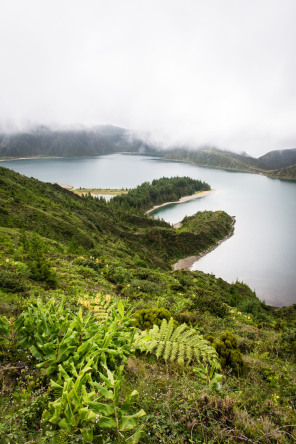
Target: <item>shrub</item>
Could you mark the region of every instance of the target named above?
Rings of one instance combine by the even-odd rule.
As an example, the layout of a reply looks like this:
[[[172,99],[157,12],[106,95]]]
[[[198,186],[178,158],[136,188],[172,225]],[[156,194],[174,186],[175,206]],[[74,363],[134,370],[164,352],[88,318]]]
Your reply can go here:
[[[126,269],[122,267],[116,267],[112,276],[112,282],[119,284],[123,283],[128,282],[132,279],[132,274]]]
[[[160,326],[163,319],[169,320],[171,316],[168,310],[163,308],[157,308],[153,309],[144,309],[136,311],[133,316],[133,325],[136,327],[142,329],[140,330],[145,330],[150,328],[155,324],[159,326]]]
[[[155,283],[148,280],[142,280],[138,279],[140,280],[134,280],[131,282],[131,286],[134,290],[135,289],[141,290],[141,292],[154,294],[158,294],[161,288],[158,284]]]
[[[37,281],[45,282],[54,288],[57,286],[57,275],[55,271],[51,267],[45,255],[46,246],[40,236],[38,236],[35,232],[29,241],[29,242],[27,259],[31,274],[30,275],[31,278]]]
[[[195,295],[193,295],[193,307],[191,308],[197,309],[202,312],[208,311],[215,316],[222,318],[229,314],[229,309],[226,304],[222,301],[220,297],[211,291],[201,290],[203,289],[197,289]]]
[[[1,287],[15,293],[19,292],[23,292],[27,290],[26,284],[22,281],[23,276],[20,272],[5,270],[1,270],[0,273],[0,287]]]
[[[217,352],[222,366],[223,368],[230,369],[236,374],[238,374],[242,371],[243,367],[243,363],[242,356],[238,347],[238,343],[236,338],[233,334],[229,332],[225,332],[225,333],[221,335],[220,339],[213,341],[213,345]]]

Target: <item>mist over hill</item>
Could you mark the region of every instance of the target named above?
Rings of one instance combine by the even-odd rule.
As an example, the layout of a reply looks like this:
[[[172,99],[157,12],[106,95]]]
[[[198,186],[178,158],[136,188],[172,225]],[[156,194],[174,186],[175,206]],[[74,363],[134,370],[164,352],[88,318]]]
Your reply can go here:
[[[142,137],[126,129],[110,125],[101,125],[91,129],[80,128],[74,129],[53,129],[43,126],[36,127],[35,129],[22,132],[0,134],[0,158],[5,159],[24,157],[74,157],[95,156],[101,154],[109,154],[126,152],[138,154],[154,155],[169,159],[189,162],[202,166],[208,166],[216,168],[229,169],[259,173],[274,177],[292,179],[296,179],[295,171],[296,159],[296,149],[273,150],[258,158],[255,158],[244,153],[240,154],[214,147],[182,147],[176,146],[165,149],[158,144],[148,141],[146,137]]]
[[[62,157],[83,156],[91,156],[101,154],[109,154],[118,152],[153,153],[156,151],[155,147],[138,138],[128,130],[110,125],[100,126],[93,129],[55,130],[42,126],[30,131],[8,134],[0,134],[0,157],[30,157],[39,156],[43,157],[52,156]]]

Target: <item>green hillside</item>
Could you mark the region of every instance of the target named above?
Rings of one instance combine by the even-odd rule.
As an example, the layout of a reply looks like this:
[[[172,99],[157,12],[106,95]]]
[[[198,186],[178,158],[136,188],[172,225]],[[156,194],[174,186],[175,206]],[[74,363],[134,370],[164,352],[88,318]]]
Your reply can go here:
[[[210,148],[209,149],[187,150],[177,150],[163,157],[168,160],[176,160],[188,162],[198,165],[203,166],[256,173],[263,174],[272,177],[291,179],[295,179],[296,149],[290,149],[278,151],[272,151],[257,159],[249,156],[236,154],[237,153]]]
[[[278,178],[280,178],[294,180],[296,179],[296,165],[293,165],[291,166],[275,170],[272,170],[268,171],[267,175],[271,177]]]
[[[264,169],[269,170],[279,169],[289,167],[296,164],[296,149],[288,149],[284,150],[277,150],[271,151],[262,156],[258,158],[258,162]]]
[[[244,156],[233,153],[227,151],[223,151],[209,148],[210,149],[188,150],[178,150],[172,153],[165,156],[165,159],[180,160],[193,163],[198,165],[228,169],[239,170],[244,171],[257,172],[261,170],[256,164],[256,160],[251,157]]]
[[[166,223],[144,215],[145,206],[138,211],[138,197],[129,200],[128,209],[90,196],[81,197],[56,185],[47,184],[27,178],[5,168],[0,168],[0,373],[1,439],[3,443],[115,442],[166,443],[231,442],[287,443],[295,441],[296,365],[296,306],[279,309],[268,307],[243,283],[229,283],[198,271],[172,271],[172,265],[177,259],[204,251],[229,234],[232,228],[232,218],[224,212],[202,212],[183,220],[180,229],[175,229]],[[190,178],[171,178],[144,185],[144,191],[152,207],[160,197],[154,190],[162,188],[162,196],[169,195],[173,183],[176,195],[184,195]]]

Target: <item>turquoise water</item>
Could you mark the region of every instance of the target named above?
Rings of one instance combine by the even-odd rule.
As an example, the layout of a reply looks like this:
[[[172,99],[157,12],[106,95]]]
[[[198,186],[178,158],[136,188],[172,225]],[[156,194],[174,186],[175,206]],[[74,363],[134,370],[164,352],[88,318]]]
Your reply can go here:
[[[216,249],[195,263],[192,269],[197,269],[221,277],[229,282],[242,281],[249,285],[256,293],[259,298],[269,304],[278,306],[296,303],[296,234],[295,230],[296,212],[296,182],[283,181],[258,175],[199,167],[185,163],[166,161],[151,157],[115,154],[90,158],[66,158],[21,160],[2,162],[0,164],[26,175],[45,181],[72,185],[77,187],[128,188],[136,186],[145,181],[150,181],[155,178],[187,175],[208,182],[215,191],[207,196],[186,203],[164,207],[155,212],[154,217],[162,218],[171,223],[179,222],[186,215],[190,215],[203,210],[224,210],[236,218],[234,236],[223,243]]]

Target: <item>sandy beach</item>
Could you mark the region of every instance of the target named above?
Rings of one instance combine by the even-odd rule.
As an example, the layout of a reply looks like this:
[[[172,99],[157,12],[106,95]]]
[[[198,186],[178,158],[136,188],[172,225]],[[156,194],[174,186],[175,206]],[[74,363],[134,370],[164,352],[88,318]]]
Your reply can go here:
[[[177,201],[170,202],[166,202],[160,205],[155,206],[151,209],[145,212],[147,213],[144,214],[149,214],[157,209],[168,205],[175,204],[183,203],[188,201],[203,197],[213,192],[215,190],[207,190],[209,191],[204,191],[198,192],[194,194],[189,196],[185,196],[181,198]]]

